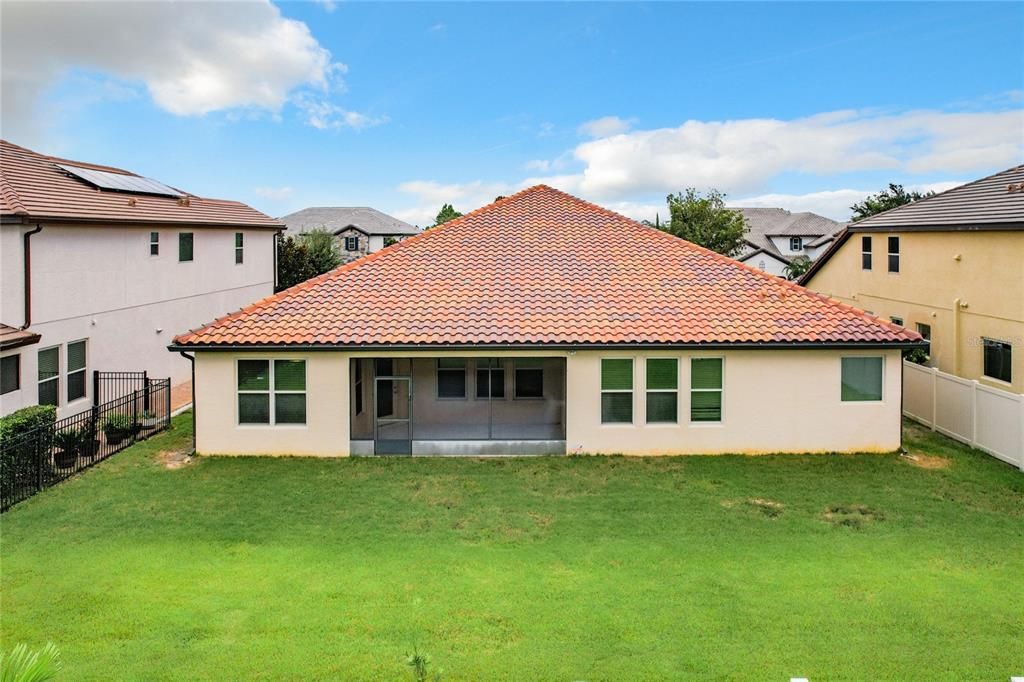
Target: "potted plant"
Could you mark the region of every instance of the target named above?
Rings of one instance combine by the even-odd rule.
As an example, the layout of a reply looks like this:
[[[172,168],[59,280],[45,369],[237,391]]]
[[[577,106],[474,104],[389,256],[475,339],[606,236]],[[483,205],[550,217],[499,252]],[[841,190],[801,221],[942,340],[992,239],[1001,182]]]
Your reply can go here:
[[[82,440],[82,434],[80,430],[76,428],[71,428],[55,433],[54,444],[56,448],[54,455],[54,463],[57,469],[68,469],[74,466],[80,454],[80,447]]]
[[[117,445],[134,434],[136,426],[136,422],[132,417],[122,414],[115,414],[107,417],[103,426],[106,442],[111,445]]]
[[[156,413],[150,410],[143,411],[141,422],[141,428],[147,430],[154,429],[159,423],[159,419],[156,414]]]

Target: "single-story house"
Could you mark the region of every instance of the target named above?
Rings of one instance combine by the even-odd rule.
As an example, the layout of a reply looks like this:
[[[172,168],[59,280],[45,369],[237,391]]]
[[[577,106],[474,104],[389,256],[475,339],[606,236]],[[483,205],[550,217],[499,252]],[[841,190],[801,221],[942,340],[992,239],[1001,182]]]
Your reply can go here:
[[[557,190],[540,184],[270,297],[177,338],[169,348],[195,358],[196,449],[201,453],[343,456],[353,454],[430,454],[437,455],[610,453],[634,454],[894,451],[901,443],[901,350],[921,344],[918,334]]]
[[[325,230],[334,235],[344,262],[352,260],[380,250],[390,244],[421,233],[419,228],[370,207],[309,207],[281,217],[280,221],[287,226],[286,235],[297,236],[315,230]]]
[[[743,214],[748,227],[743,250],[737,255],[736,259],[776,276],[785,277],[787,266],[795,259],[802,256],[813,262],[823,253],[843,229],[845,224],[811,212],[793,212],[780,208],[758,207],[739,207],[729,209]]]

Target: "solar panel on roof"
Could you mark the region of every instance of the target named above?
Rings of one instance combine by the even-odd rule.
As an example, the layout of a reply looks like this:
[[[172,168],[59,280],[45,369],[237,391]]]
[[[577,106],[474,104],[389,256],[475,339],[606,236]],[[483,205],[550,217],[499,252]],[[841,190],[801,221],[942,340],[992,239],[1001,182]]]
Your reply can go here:
[[[176,197],[183,196],[182,193],[162,183],[152,179],[139,176],[121,174],[72,166],[57,164],[61,169],[90,184],[102,189],[124,192]]]

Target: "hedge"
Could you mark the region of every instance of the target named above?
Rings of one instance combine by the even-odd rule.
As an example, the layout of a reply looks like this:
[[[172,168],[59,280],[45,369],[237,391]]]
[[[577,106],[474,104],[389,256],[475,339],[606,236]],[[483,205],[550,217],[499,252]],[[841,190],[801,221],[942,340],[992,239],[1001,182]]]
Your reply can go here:
[[[45,452],[51,447],[56,417],[56,407],[47,405],[26,407],[0,418],[0,493],[5,503],[9,503],[15,491],[38,477],[37,452]],[[29,437],[34,432],[39,438]]]

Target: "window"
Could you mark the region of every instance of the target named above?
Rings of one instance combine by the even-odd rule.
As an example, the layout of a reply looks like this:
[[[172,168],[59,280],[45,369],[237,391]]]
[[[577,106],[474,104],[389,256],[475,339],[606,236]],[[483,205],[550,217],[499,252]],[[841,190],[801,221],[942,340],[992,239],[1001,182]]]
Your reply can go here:
[[[240,424],[306,424],[306,393],[305,360],[239,360],[237,367],[238,397],[238,419]]]
[[[535,399],[544,397],[543,360],[538,358],[524,358],[515,360],[514,382],[515,386],[514,393],[516,399]]]
[[[897,325],[904,326],[904,322],[903,318],[896,316],[891,316],[890,319],[892,323]]]
[[[601,359],[601,423],[632,423],[633,417],[633,359],[606,359]]]
[[[676,423],[678,419],[678,361],[673,358],[654,358],[646,360],[646,423]]]
[[[872,236],[862,236],[861,240],[862,248],[862,269],[870,271],[872,268]]]
[[[59,405],[60,346],[56,346],[38,351],[38,405]]]
[[[766,269],[766,264],[764,260],[760,260],[758,263],[758,268],[762,271]]]
[[[179,262],[191,262],[193,259],[193,233],[189,232],[185,233],[179,233]]]
[[[466,373],[465,360],[460,358],[442,358],[437,360],[437,397],[445,399],[459,399],[466,398]]]
[[[159,232],[150,232],[149,248],[149,252],[151,256],[159,256]]]
[[[791,251],[798,251],[802,250],[802,237],[791,237],[789,243],[789,247]]]
[[[235,264],[242,264],[244,259],[244,233],[239,232],[235,234],[235,247],[234,251],[235,259]]]
[[[723,364],[722,358],[691,358],[691,371],[690,418],[692,422],[722,422]]]
[[[505,395],[505,371],[501,359],[481,359],[476,362],[476,398],[504,399]]]
[[[20,354],[16,354],[0,358],[0,394],[6,394],[20,389]]]
[[[916,330],[928,344],[926,352],[930,354],[931,328],[929,324],[921,323],[916,323]]]
[[[86,393],[87,344],[86,339],[66,344],[66,368],[67,399],[70,402],[85,397]]]
[[[883,357],[843,357],[841,361],[841,401],[848,402],[882,401]]]
[[[899,273],[900,269],[900,240],[898,236],[890,236],[887,241],[888,243],[888,272],[893,273]]]
[[[1010,383],[1012,379],[1011,367],[1012,353],[1012,346],[1008,343],[987,338],[983,338],[984,350],[984,376]]]
[[[354,252],[359,250],[359,238],[356,236],[347,236],[344,240],[345,247],[346,251]]]

